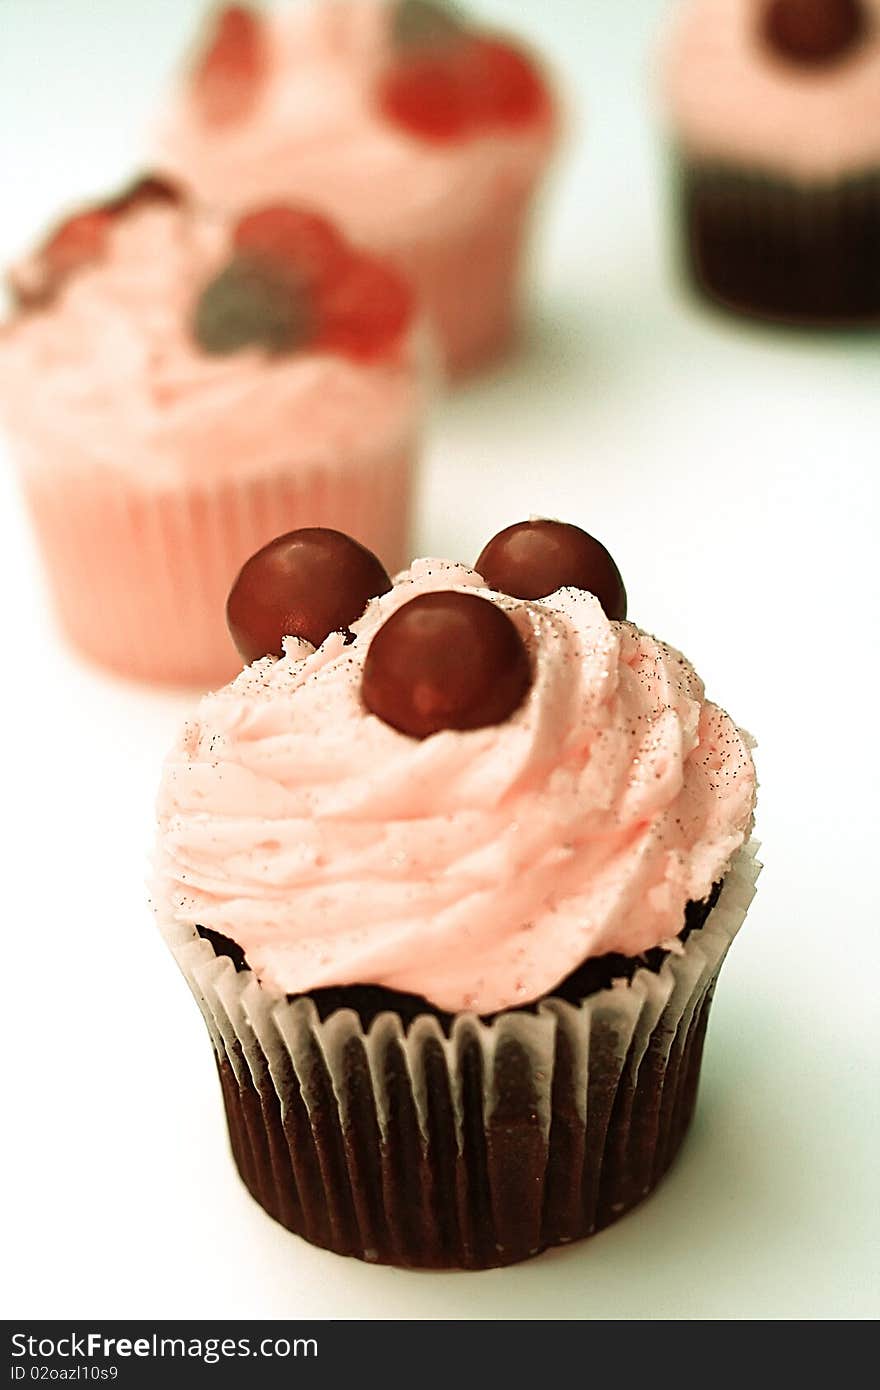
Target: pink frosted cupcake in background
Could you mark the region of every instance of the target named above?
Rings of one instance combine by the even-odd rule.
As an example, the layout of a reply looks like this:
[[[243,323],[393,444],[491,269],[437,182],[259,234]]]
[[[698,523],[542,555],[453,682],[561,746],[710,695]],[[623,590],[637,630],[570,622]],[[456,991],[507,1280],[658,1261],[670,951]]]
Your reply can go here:
[[[244,559],[280,530],[305,524],[344,527],[396,569],[407,554],[411,488],[426,403],[427,335],[400,274],[347,244],[324,219],[295,208],[264,209],[231,224],[191,212],[167,183],[146,179],[127,195],[72,217],[10,278],[19,309],[0,333],[0,414],[21,473],[62,624],[75,644],[91,658],[125,675],[161,682],[211,684],[227,679],[238,666],[222,615],[225,594]]]
[[[530,55],[507,39],[482,30],[460,10],[426,0],[339,0],[303,8],[291,4],[269,13],[236,5],[220,11],[162,121],[154,159],[210,206],[236,210],[267,199],[301,199],[333,216],[355,241],[392,260],[411,277],[439,329],[450,371],[461,374],[502,354],[515,332],[519,284],[535,194],[556,141],[557,119],[548,83]]]
[[[160,796],[155,906],[160,926],[204,1014],[220,1076],[234,1158],[248,1190],[275,1219],[316,1244],[367,1260],[431,1268],[501,1266],[609,1225],[654,1189],[678,1152],[694,1110],[707,1023],[718,973],[751,899],[757,869],[749,842],[756,794],[750,740],[706,694],[691,664],[678,652],[627,621],[623,580],[606,548],[575,525],[535,519],[505,529],[486,545],[474,568],[440,559],[417,561],[394,579],[340,533],[305,531],[278,538],[245,565],[230,595],[227,616],[248,668],[194,709],[166,763]]]
[[[674,14],[663,54],[663,86],[669,124],[676,151],[682,248],[686,270],[702,293],[728,308],[764,319],[816,326],[880,324],[880,0],[683,0]]]

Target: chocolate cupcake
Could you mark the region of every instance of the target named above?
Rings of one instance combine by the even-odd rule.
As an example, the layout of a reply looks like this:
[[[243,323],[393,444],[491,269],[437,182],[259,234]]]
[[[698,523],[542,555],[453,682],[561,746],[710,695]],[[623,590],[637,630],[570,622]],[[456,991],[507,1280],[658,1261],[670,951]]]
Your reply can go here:
[[[805,325],[880,325],[880,0],[687,0],[677,17],[664,58],[665,97],[677,156],[677,193],[685,267],[699,290],[729,308],[766,319]]]
[[[442,560],[420,560],[391,583],[368,553],[337,533],[305,531],[278,540],[246,566],[230,597],[229,620],[245,658],[267,651],[226,688],[204,698],[166,763],[160,796],[156,897],[158,922],[204,1013],[219,1070],[235,1161],[250,1192],[275,1219],[316,1244],[363,1259],[415,1267],[483,1268],[510,1263],[606,1226],[651,1192],[675,1157],[693,1112],[707,1021],[718,972],[752,896],[756,868],[750,844],[756,782],[747,736],[713,703],[685,657],[625,621],[626,597],[615,563],[600,544],[572,525],[532,521],[500,533],[485,549],[475,570]]]

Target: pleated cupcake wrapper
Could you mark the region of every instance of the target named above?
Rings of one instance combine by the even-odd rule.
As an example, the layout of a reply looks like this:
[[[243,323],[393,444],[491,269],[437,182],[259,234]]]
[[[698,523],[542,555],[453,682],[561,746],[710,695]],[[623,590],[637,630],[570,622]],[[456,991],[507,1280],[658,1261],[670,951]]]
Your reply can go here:
[[[658,973],[640,968],[631,980],[591,996],[578,1007],[550,998],[535,1012],[507,1011],[486,1024],[472,1014],[457,1015],[447,1037],[433,1015],[420,1015],[406,1028],[394,1013],[380,1014],[366,1031],[354,1011],[341,1009],[322,1022],[312,1001],[275,998],[188,928],[166,923],[163,931],[202,1011],[216,1052],[234,1156],[246,1187],[274,1218],[318,1245],[368,1260],[418,1267],[483,1268],[520,1260],[547,1246],[573,1240],[607,1225],[652,1191],[679,1147],[693,1111],[710,1003],[720,967],[753,897],[758,868],[754,843],[739,852],[703,928],[691,934],[681,956],[669,955]]]
[[[750,171],[692,161],[683,153],[677,160],[676,173],[686,266],[700,289],[729,307],[774,321],[833,326],[880,326],[880,170],[863,177],[813,184],[801,184]]]
[[[387,247],[387,254],[417,286],[422,300],[439,332],[448,375],[456,379],[486,367],[508,349],[517,331],[522,284],[525,275],[536,188],[531,185],[499,201],[494,216],[469,223],[453,233],[427,236],[404,247]]]
[[[227,479],[212,485],[152,489],[97,465],[45,467],[43,459],[24,470],[24,485],[62,623],[73,642],[91,658],[126,675],[147,680],[208,686],[230,679],[241,668],[225,624],[225,603],[231,583],[247,557],[276,535],[304,525],[327,525],[350,533],[375,550],[392,571],[407,563],[413,468],[419,441],[413,436],[396,456],[352,459],[349,463],[284,470],[245,480]]]

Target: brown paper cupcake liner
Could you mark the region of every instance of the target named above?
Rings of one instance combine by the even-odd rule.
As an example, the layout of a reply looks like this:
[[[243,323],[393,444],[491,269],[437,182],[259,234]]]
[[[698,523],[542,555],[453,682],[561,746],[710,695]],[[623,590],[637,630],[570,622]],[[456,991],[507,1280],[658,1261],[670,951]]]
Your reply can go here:
[[[800,184],[756,173],[688,160],[684,155],[678,161],[677,180],[685,270],[701,292],[730,309],[767,320],[809,326],[880,326],[880,172],[819,184]]]
[[[477,1269],[517,1262],[548,1246],[571,1241],[607,1226],[652,1191],[677,1153],[695,1106],[706,1025],[718,972],[752,898],[758,870],[753,844],[738,852],[704,925],[690,934],[680,955],[669,953],[657,973],[640,967],[629,981],[595,993],[577,1006],[550,997],[532,1011],[508,1010],[485,1022],[472,1014],[457,1015],[447,1033],[432,1015],[419,1015],[406,1027],[394,1013],[380,1013],[365,1030],[353,1009],[341,1008],[322,1021],[312,1000],[276,998],[189,928],[165,922],[163,932],[202,1010],[214,1047],[236,1165],[247,1188],[272,1217],[315,1244],[361,1259],[411,1267]]]

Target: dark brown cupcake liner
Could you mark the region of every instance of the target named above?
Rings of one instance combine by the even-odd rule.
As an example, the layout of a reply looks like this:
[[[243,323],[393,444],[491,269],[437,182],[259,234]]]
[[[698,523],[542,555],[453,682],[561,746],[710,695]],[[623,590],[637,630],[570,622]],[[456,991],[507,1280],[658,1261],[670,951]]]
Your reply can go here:
[[[700,292],[729,309],[766,320],[803,326],[880,327],[880,170],[835,181],[805,184],[721,165],[693,161],[682,155],[677,162],[677,190],[685,270]]]
[[[272,1217],[316,1245],[361,1259],[411,1267],[480,1269],[520,1261],[546,1247],[581,1238],[611,1223],[652,1191],[676,1155],[694,1110],[706,1027],[718,972],[752,898],[758,869],[752,844],[738,853],[703,927],[689,936],[681,954],[669,954],[658,972],[639,968],[630,981],[596,993],[578,1005],[547,998],[533,1013],[511,1009],[486,1022],[471,1014],[457,1015],[447,1033],[434,1016],[422,1014],[407,1025],[391,1012],[381,1013],[365,1029],[353,1009],[341,1008],[322,1021],[312,1000],[276,998],[190,929],[167,923],[163,931],[202,1010],[214,1047],[235,1161],[247,1189]]]

